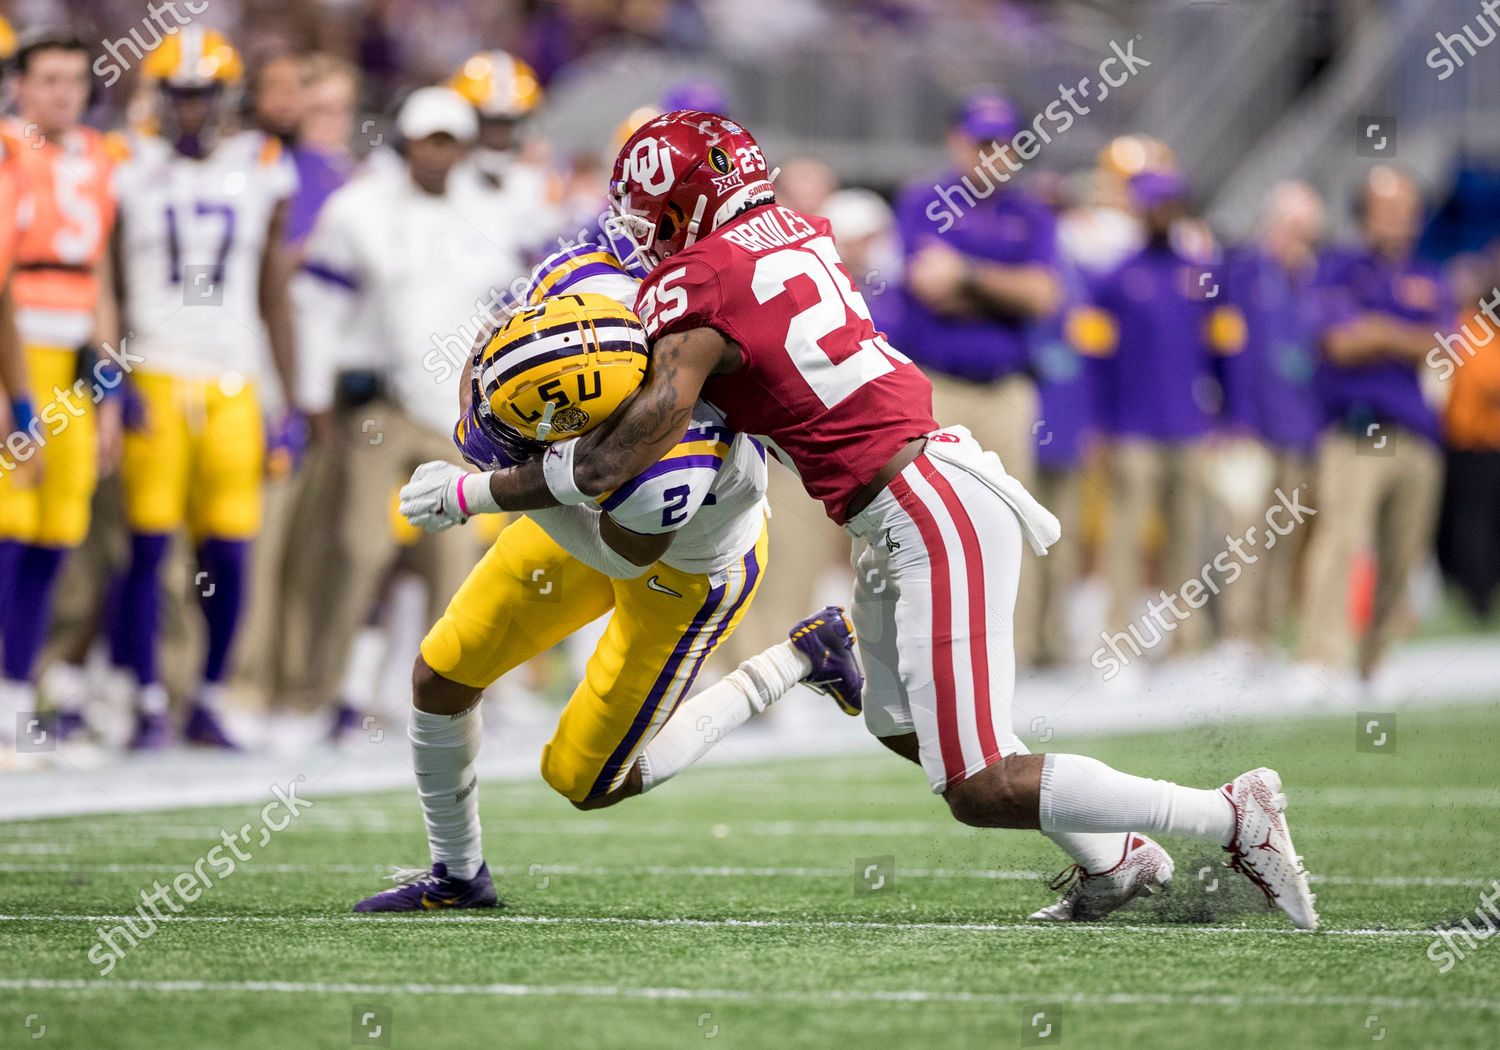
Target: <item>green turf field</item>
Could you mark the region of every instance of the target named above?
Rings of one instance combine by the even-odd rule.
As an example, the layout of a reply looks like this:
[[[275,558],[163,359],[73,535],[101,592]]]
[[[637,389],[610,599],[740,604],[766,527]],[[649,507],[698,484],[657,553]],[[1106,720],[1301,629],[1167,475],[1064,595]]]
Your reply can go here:
[[[418,806],[408,793],[319,799],[302,816],[172,921],[126,954],[106,979],[86,957],[101,927],[136,906],[139,892],[190,867],[219,841],[219,830],[259,822],[259,806],[0,824],[0,1047],[607,1047],[996,1046],[1137,1047],[1494,1046],[1500,1018],[1500,939],[1480,943],[1444,975],[1429,957],[1430,925],[1471,917],[1500,866],[1499,707],[1402,712],[1395,753],[1359,753],[1352,715],[1258,727],[1241,725],[1073,743],[1123,768],[1209,785],[1263,761],[1279,767],[1291,794],[1291,827],[1317,883],[1324,932],[1295,935],[1281,914],[1267,914],[1203,846],[1174,841],[1179,876],[1173,894],[1100,925],[1060,928],[1025,924],[1024,915],[1051,898],[1036,873],[1059,868],[1058,854],[1036,834],[973,831],[954,824],[914,769],[885,754],[695,770],[653,796],[604,813],[580,814],[536,784],[487,784],[483,793],[487,853],[509,907],[501,912],[353,918],[352,901],[379,888],[385,865],[426,863]]]

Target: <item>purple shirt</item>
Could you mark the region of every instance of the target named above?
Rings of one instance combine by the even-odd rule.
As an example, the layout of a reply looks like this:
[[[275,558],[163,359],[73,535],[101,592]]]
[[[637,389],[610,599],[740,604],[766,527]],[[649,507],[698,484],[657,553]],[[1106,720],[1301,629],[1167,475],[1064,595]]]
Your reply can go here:
[[[355,159],[349,154],[329,154],[301,147],[291,149],[291,157],[298,176],[298,187],[290,201],[285,236],[287,244],[298,245],[310,235],[323,205],[329,196],[349,179],[356,167]]]
[[[951,188],[964,186],[958,174],[950,172],[935,182],[927,180],[910,185],[898,198],[896,210],[899,233],[908,259],[927,243],[937,240],[975,259],[1009,265],[1056,264],[1055,218],[1047,207],[1013,186],[1002,186],[969,209]],[[901,314],[903,343],[899,347],[924,369],[975,382],[991,383],[1030,367],[1032,323],[994,318],[956,319],[937,315],[903,288]],[[981,189],[987,184],[983,177],[970,176],[969,183]],[[950,189],[951,208],[934,185]]]
[[[1228,420],[1279,450],[1311,454],[1323,424],[1323,407],[1314,381],[1318,362],[1319,312],[1318,273],[1291,273],[1257,245],[1245,245],[1233,251],[1227,260],[1224,277],[1227,301],[1240,310],[1246,320],[1246,343],[1240,352],[1223,359],[1225,410]]]
[[[1160,441],[1186,441],[1200,438],[1211,429],[1219,397],[1214,376],[1214,359],[1206,333],[1214,300],[1191,298],[1188,294],[1193,274],[1203,269],[1167,246],[1149,245],[1128,258],[1112,272],[1094,282],[1094,303],[1111,315],[1119,332],[1115,354],[1097,361],[1095,394],[1101,429],[1110,435],[1140,437]]]
[[[1393,261],[1364,249],[1355,249],[1330,254],[1322,286],[1322,334],[1367,312],[1386,314],[1400,320],[1440,331],[1454,315],[1453,299],[1438,266],[1415,258]],[[1391,423],[1439,442],[1439,427],[1436,414],[1423,397],[1418,380],[1419,364],[1386,359],[1357,365],[1336,365],[1324,357],[1316,374],[1327,422],[1364,434],[1372,424]]]
[[[1064,311],[1039,326],[1033,358],[1039,392],[1039,423],[1034,434],[1038,467],[1048,470],[1065,470],[1077,467],[1082,461],[1086,439],[1094,428],[1092,380],[1094,375],[1087,362],[1066,339],[1065,320],[1070,309],[1084,300],[1086,291],[1081,271],[1065,264],[1059,267],[1066,295]]]

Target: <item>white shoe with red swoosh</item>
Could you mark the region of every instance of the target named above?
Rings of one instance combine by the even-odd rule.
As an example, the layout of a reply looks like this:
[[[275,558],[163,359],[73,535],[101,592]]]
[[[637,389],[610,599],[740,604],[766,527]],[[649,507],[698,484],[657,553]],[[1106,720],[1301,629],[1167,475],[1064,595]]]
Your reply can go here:
[[[1267,768],[1258,768],[1242,774],[1220,789],[1235,811],[1235,830],[1231,843],[1225,847],[1231,858],[1229,866],[1244,875],[1264,893],[1269,907],[1278,907],[1290,917],[1297,929],[1315,930],[1319,921],[1305,868],[1293,845],[1284,814],[1287,803],[1279,773]]]

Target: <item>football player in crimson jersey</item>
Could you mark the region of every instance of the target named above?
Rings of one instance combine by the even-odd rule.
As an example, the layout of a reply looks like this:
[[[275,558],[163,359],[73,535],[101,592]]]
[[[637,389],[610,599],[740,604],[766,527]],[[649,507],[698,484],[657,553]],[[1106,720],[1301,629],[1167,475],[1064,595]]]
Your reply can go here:
[[[806,489],[854,539],[858,575],[853,615],[867,677],[866,726],[891,750],[921,765],[957,820],[976,827],[1040,829],[1073,857],[1075,879],[1061,900],[1035,914],[1039,919],[1092,920],[1169,883],[1173,861],[1144,831],[1195,836],[1223,845],[1235,866],[1305,929],[1318,922],[1305,872],[1288,835],[1279,775],[1262,767],[1213,791],[1127,775],[1086,756],[1029,753],[1011,726],[1013,612],[1024,536],[1039,552],[1058,535],[1057,523],[960,427],[940,429],[931,414],[931,388],[923,375],[881,335],[837,254],[826,221],[777,205],[762,150],[744,127],[713,113],[679,110],[646,123],[626,142],[616,162],[611,190],[617,220],[651,270],[635,306],[654,343],[647,376],[637,395],[604,425],[581,438],[552,445],[543,459],[489,473],[467,510],[521,510],[588,501],[648,467],[680,440],[699,397],[721,410],[730,429],[755,435],[799,473]]]

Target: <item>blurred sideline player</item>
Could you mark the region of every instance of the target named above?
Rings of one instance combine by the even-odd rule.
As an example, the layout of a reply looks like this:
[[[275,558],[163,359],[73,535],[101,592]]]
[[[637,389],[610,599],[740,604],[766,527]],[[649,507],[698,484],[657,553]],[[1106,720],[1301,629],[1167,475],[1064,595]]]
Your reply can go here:
[[[17,152],[0,136],[0,396],[0,443],[22,427],[15,426],[17,419],[12,400],[20,401],[23,415],[32,411],[29,395],[30,387],[25,368],[24,351],[15,328],[14,305],[10,286],[18,237],[17,223],[20,191],[23,179]],[[7,70],[17,50],[16,34],[8,20],[0,15],[0,70]],[[0,563],[0,606],[8,588],[11,568],[8,564]]]
[[[100,134],[80,124],[89,100],[90,45],[67,29],[43,29],[24,37],[17,55],[17,115],[4,124],[5,149],[22,181],[19,231],[12,288],[18,332],[24,344],[28,389],[11,389],[12,415],[32,430],[35,460],[25,471],[0,473],[0,579],[11,583],[0,607],[4,640],[3,706],[24,716],[35,707],[32,672],[50,622],[53,591],[64,555],[82,542],[89,528],[90,503],[102,459],[111,459],[118,447],[118,405],[93,383],[97,344],[119,342],[107,244],[115,210],[110,188],[112,163]],[[57,729],[60,736],[70,735],[80,725],[70,711]],[[0,740],[16,725],[8,712],[0,718]]]
[[[491,329],[498,292],[528,275],[523,243],[507,219],[513,211],[501,195],[460,174],[478,132],[472,105],[445,86],[414,90],[401,105],[395,123],[399,137],[397,162],[372,166],[329,196],[306,245],[306,260],[294,284],[300,346],[298,405],[308,415],[312,440],[293,527],[297,541],[288,547],[278,645],[278,700],[287,710],[309,714],[333,709],[339,731],[361,722],[363,698],[344,691],[357,641],[398,558],[421,575],[427,594],[427,623],[437,618],[483,552],[483,540],[473,529],[426,537],[403,551],[399,534],[385,525],[394,515],[397,491],[420,463],[443,457],[462,462],[451,441],[454,377],[464,369],[479,335]],[[302,529],[305,519],[327,524]]]
[[[756,593],[766,562],[764,452],[752,440],[726,431],[717,412],[699,403],[685,435],[662,460],[593,505],[553,509],[518,519],[501,534],[425,639],[416,665],[410,740],[432,852],[433,868],[356,905],[356,912],[493,906],[497,897],[482,854],[474,764],[481,738],[479,696],[489,684],[597,618],[610,613],[610,622],[542,755],[542,777],[581,810],[608,806],[657,786],[691,764],[736,727],[774,702],[801,679],[830,692],[848,714],[858,713],[862,678],[853,657],[851,632],[840,609],[827,609],[795,626],[790,639],[750,658],[724,680],[684,700],[705,660],[735,630]],[[456,441],[470,462],[487,468],[546,453],[548,439],[583,432],[603,422],[636,389],[645,370],[646,333],[627,305],[639,286],[610,254],[585,246],[560,251],[537,269],[523,307],[489,339],[470,371]],[[479,475],[442,461],[425,464],[403,492],[403,511],[416,523],[429,523],[430,499],[455,500],[461,509]]]
[[[720,408],[730,429],[759,436],[796,467],[807,489],[852,536],[858,576],[853,617],[871,690],[864,706],[867,726],[891,751],[921,765],[956,820],[974,827],[1040,829],[1074,857],[1076,882],[1037,918],[1075,921],[1100,917],[1171,881],[1172,858],[1139,830],[1196,837],[1224,846],[1232,864],[1304,929],[1318,924],[1307,879],[1286,827],[1280,777],[1270,769],[1249,770],[1218,790],[1201,790],[1122,773],[1094,759],[1072,754],[1032,755],[1013,730],[1013,615],[1024,538],[1040,554],[1057,535],[1058,523],[962,428],[939,429],[931,414],[931,386],[910,361],[879,335],[832,242],[827,223],[777,205],[762,151],[747,129],[714,113],[670,113],[643,126],[619,154],[611,186],[619,220],[651,269],[635,308],[653,341],[647,379],[609,427],[549,446],[546,457],[461,480],[467,512],[582,505],[628,482],[677,446],[701,398]],[[463,517],[443,485],[425,501],[435,528]],[[457,699],[437,710],[452,715],[463,709]]]
[[[451,77],[447,85],[473,106],[479,123],[475,143],[462,169],[483,189],[499,194],[509,206],[506,235],[533,249],[555,234],[561,224],[560,199],[562,187],[554,183],[545,163],[545,144],[525,139],[526,124],[536,114],[544,98],[538,77],[528,64],[505,51],[491,50],[472,55]]]
[[[296,175],[280,141],[261,131],[233,132],[226,126],[242,71],[239,54],[220,33],[189,26],[148,54],[141,71],[156,100],[157,135],[134,134],[116,179],[121,215],[119,241],[133,351],[145,358],[129,378],[137,409],[126,433],[123,472],[131,546],[130,566],[121,585],[113,645],[114,663],[131,671],[138,686],[136,748],[160,747],[168,738],[167,697],[157,669],[162,563],[174,534],[186,527],[198,555],[195,582],[208,629],[203,674],[183,732],[191,742],[232,748],[222,724],[223,683],[243,604],[249,548],[261,525],[265,434],[256,380],[267,340],[284,391],[288,389],[293,350],[282,230]]]

